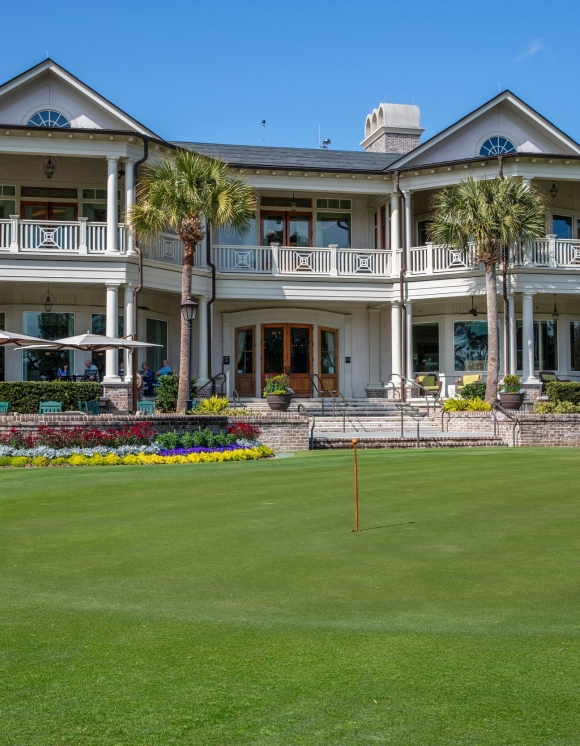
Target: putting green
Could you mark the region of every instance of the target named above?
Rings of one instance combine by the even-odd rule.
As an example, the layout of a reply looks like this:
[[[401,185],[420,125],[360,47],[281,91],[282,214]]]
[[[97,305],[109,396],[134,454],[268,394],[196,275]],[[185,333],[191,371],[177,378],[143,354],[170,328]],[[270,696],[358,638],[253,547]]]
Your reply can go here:
[[[391,744],[398,746],[515,746],[578,745],[580,728],[580,605],[579,500],[580,450],[467,449],[422,451],[359,451],[361,533],[353,534],[352,452],[316,452],[268,461],[207,465],[1,470],[0,479],[0,745],[67,745],[336,746]]]

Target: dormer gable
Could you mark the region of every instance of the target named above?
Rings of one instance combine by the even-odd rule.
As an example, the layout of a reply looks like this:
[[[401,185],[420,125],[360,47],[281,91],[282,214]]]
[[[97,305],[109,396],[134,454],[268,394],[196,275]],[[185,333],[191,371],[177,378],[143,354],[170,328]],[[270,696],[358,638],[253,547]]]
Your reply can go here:
[[[8,125],[37,125],[97,129],[132,131],[141,134],[157,137],[153,132],[85,84],[51,59],[47,59],[0,86],[0,123]]]
[[[542,153],[568,155],[580,155],[580,145],[520,99],[509,91],[505,91],[430,139],[394,163],[392,169],[449,162],[512,152],[529,153]]]

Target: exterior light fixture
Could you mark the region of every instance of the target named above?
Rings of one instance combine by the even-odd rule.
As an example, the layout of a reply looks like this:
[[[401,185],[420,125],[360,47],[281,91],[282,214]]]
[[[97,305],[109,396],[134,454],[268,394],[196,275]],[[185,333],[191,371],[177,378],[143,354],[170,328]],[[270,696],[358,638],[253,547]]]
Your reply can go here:
[[[330,144],[331,144],[331,140],[329,138],[325,138],[321,146],[323,149],[327,149]]]
[[[50,156],[44,159],[44,163],[43,167],[44,173],[47,179],[51,179],[53,177],[55,170],[55,165]]]
[[[46,313],[52,312],[51,311],[55,301],[55,297],[50,293],[50,288],[47,284],[47,294],[43,297],[42,302]]]
[[[557,195],[559,190],[559,185],[558,183],[554,181],[551,185],[549,191],[552,198],[556,198]]]
[[[554,293],[554,308],[552,312],[552,317],[555,322],[557,322],[559,318],[559,313],[556,302],[556,296]]]
[[[293,194],[292,200],[290,204],[290,210],[294,212],[295,212],[297,208],[297,204],[295,198],[294,191]]]
[[[196,318],[197,310],[199,305],[196,301],[192,300],[191,296],[188,296],[185,302],[181,303],[181,309],[184,320],[190,323]]]

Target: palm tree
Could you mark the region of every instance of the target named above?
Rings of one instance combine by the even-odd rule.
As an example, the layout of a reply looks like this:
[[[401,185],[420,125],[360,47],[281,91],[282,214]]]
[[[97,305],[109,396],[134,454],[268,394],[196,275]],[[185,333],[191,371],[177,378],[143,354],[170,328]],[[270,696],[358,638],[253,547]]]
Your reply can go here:
[[[499,339],[497,293],[497,267],[503,260],[510,246],[545,236],[547,212],[544,196],[533,187],[516,178],[496,178],[492,180],[477,180],[470,175],[468,179],[449,189],[436,192],[431,202],[433,218],[429,231],[431,240],[436,244],[468,251],[473,245],[479,262],[483,263],[485,270],[488,324],[488,358],[486,400],[490,402],[496,399],[499,374]]]
[[[166,230],[174,230],[184,244],[182,279],[182,303],[191,296],[191,282],[196,246],[202,242],[206,234],[206,226],[214,228],[228,227],[243,233],[249,229],[250,221],[255,214],[256,200],[254,190],[239,177],[229,174],[229,165],[217,159],[205,157],[182,149],[171,156],[162,158],[144,168],[139,180],[136,203],[127,218],[135,235],[142,238],[157,235]],[[187,323],[182,317],[180,341],[180,375],[177,406],[177,412],[183,412],[189,395],[189,383],[191,375],[189,368],[189,340]]]

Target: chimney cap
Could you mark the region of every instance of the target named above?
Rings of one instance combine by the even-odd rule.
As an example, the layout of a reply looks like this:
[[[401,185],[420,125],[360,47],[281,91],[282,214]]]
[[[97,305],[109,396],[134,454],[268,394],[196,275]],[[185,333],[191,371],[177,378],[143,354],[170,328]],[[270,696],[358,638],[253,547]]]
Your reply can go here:
[[[366,117],[364,139],[360,144],[365,150],[383,134],[404,134],[420,136],[424,130],[420,125],[420,110],[418,106],[400,104],[382,103]]]

